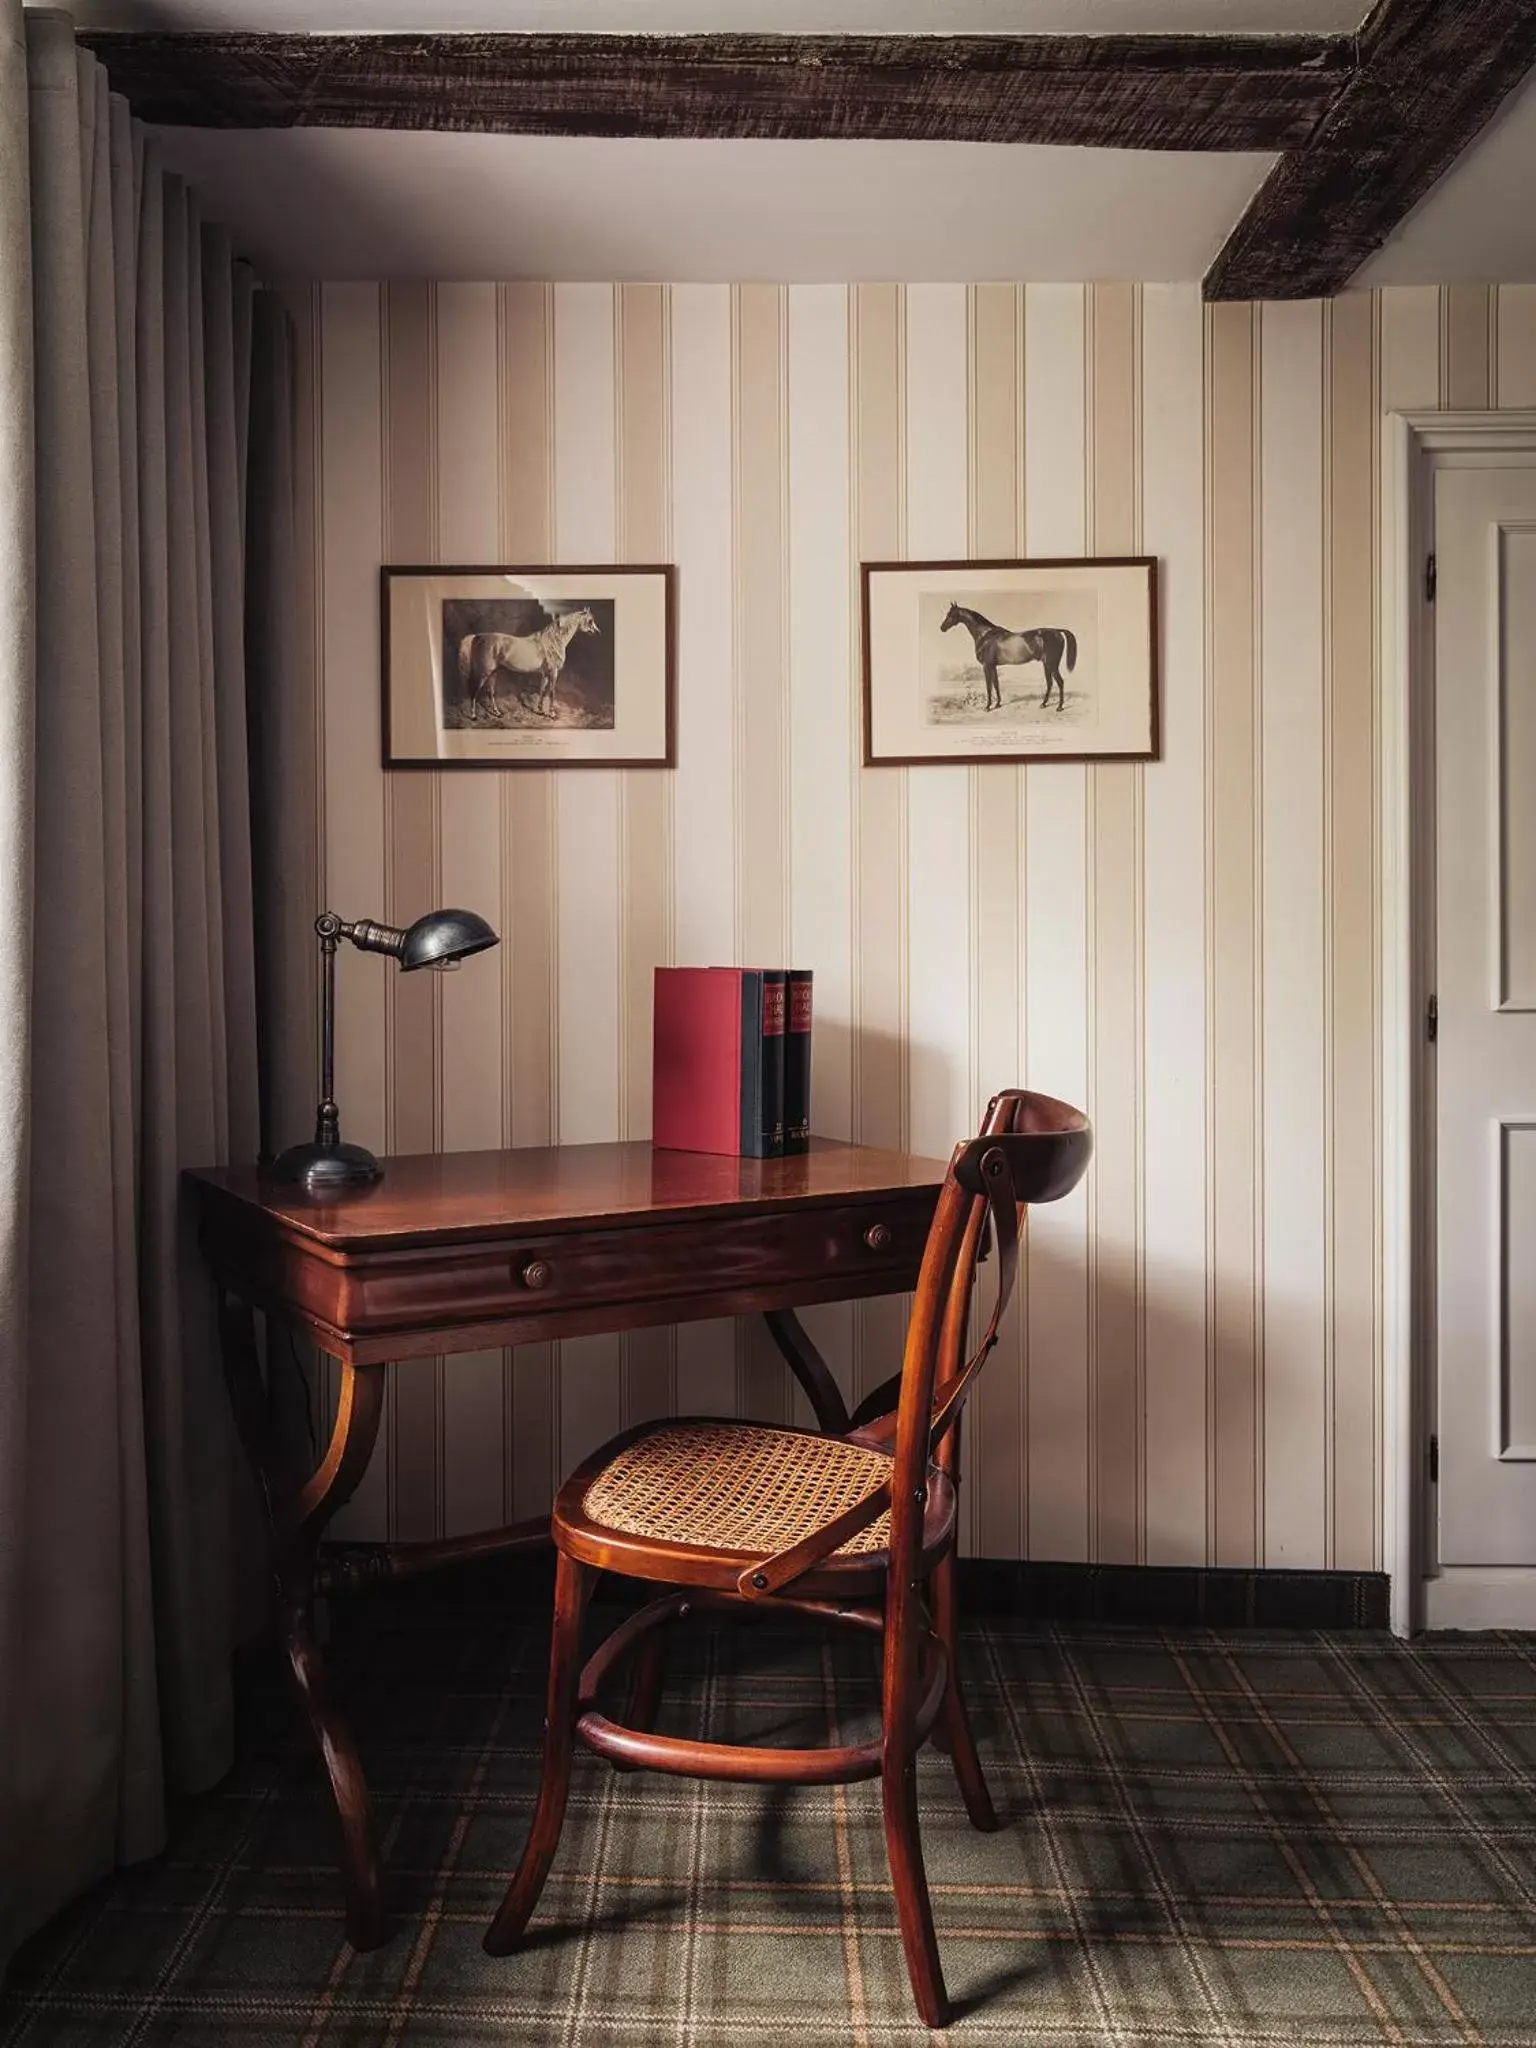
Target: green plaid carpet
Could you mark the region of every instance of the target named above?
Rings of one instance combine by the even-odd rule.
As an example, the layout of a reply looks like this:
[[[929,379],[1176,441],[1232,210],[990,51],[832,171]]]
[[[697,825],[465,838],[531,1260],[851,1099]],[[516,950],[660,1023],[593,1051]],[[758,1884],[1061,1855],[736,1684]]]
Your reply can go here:
[[[921,1776],[926,1851],[958,2042],[1097,2048],[1215,2041],[1236,2048],[1438,2043],[1536,2044],[1536,1640],[1435,1638],[1408,1649],[1383,1637],[1055,1629],[995,1621],[968,1632],[965,1673],[1003,1832],[972,1833],[942,1756],[926,1751]],[[524,1951],[487,1959],[479,1940],[521,1846],[536,1777],[545,1641],[542,1614],[412,1594],[357,1607],[331,1649],[374,1784],[400,1925],[388,1948],[359,1958],[341,1940],[330,1814],[274,1678],[249,1686],[241,1760],[227,1783],[184,1813],[164,1859],[124,1875],[53,1924],[17,1961],[0,2005],[0,2043],[181,2044],[519,2043],[529,2048],[784,2048],[784,2043],[894,2045],[932,2038],[912,2018],[883,1851],[877,1787],[767,1790],[620,1773],[582,1755],[561,1853]],[[870,1650],[755,1626],[706,1628],[679,1638],[662,1725],[721,1737],[846,1740],[868,1721],[875,1694]]]

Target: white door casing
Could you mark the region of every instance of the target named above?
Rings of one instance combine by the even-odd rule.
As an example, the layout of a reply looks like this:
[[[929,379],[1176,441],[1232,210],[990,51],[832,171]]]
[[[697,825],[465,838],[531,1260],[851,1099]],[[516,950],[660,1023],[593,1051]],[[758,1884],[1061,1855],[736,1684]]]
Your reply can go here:
[[[1453,1502],[1441,1558],[1440,1486],[1427,1478],[1432,1435],[1440,1436],[1442,1482],[1464,1434],[1482,1468],[1518,1488],[1533,1467],[1510,1455],[1529,1407],[1521,1355],[1503,1349],[1507,1329],[1523,1343],[1536,1245],[1513,1266],[1511,1298],[1484,1242],[1481,1289],[1470,1311],[1499,1334],[1493,1357],[1448,1383],[1443,1414],[1436,1377],[1439,1328],[1437,1139],[1443,1120],[1467,1177],[1477,1159],[1484,1217],[1503,1205],[1506,1139],[1487,1124],[1519,1124],[1514,1110],[1487,1116],[1475,1149],[1438,1109],[1436,1080],[1446,1049],[1461,995],[1446,988],[1437,958],[1437,845],[1436,640],[1443,629],[1450,661],[1465,675],[1470,659],[1500,645],[1494,601],[1499,561],[1483,554],[1482,596],[1468,658],[1446,616],[1460,609],[1459,539],[1451,535],[1451,562],[1440,548],[1437,603],[1428,602],[1425,569],[1437,545],[1436,504],[1438,480],[1449,472],[1536,471],[1536,410],[1473,413],[1424,410],[1390,415],[1382,437],[1382,593],[1379,716],[1383,1251],[1383,1561],[1390,1575],[1392,1628],[1536,1626],[1536,1515],[1530,1519],[1532,1563],[1452,1562],[1451,1550],[1494,1553],[1490,1534],[1466,1535]],[[1470,856],[1481,863],[1483,883],[1521,849],[1526,822],[1510,806],[1515,842],[1492,836],[1504,826],[1485,806]],[[1489,1028],[1518,1014],[1488,999],[1499,965],[1484,917],[1483,1002]],[[1476,723],[1489,747],[1504,729],[1495,722],[1494,672],[1484,658]],[[1515,597],[1511,649],[1527,634],[1528,587],[1506,578]],[[1428,1043],[1425,1012],[1432,991],[1441,998],[1442,1027],[1436,1044]],[[1518,1159],[1511,1193],[1517,1211],[1526,1196]],[[1445,716],[1464,728],[1465,697]],[[1503,568],[1520,568],[1523,536]],[[1452,1416],[1455,1443],[1447,1447],[1441,1423]],[[1529,752],[1523,729],[1511,733],[1517,752]],[[1445,1314],[1460,1326],[1465,1307],[1452,1303]],[[1525,901],[1517,890],[1510,912],[1523,918]],[[1493,933],[1507,953],[1507,919]],[[1485,788],[1493,771],[1487,751],[1481,758]],[[1528,525],[1517,495],[1513,525]],[[1536,787],[1526,808],[1536,815]]]

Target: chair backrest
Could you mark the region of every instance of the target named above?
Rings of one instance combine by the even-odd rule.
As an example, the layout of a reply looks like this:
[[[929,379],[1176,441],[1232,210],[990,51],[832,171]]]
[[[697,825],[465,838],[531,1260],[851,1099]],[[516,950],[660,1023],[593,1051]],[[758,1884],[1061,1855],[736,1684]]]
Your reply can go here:
[[[1079,1183],[1092,1155],[1092,1129],[1084,1113],[1052,1097],[1009,1089],[991,1098],[977,1136],[955,1148],[926,1244],[906,1340],[894,1434],[890,1557],[893,1580],[911,1577],[920,1543],[929,1463],[938,1442],[953,1428],[975,1379],[994,1346],[1016,1280],[1022,1212],[1032,1203],[1059,1200]],[[973,1285],[990,1230],[996,1264],[996,1294],[981,1340],[967,1359],[965,1341]]]
[[[993,1347],[1016,1279],[1021,1213],[1030,1202],[1059,1200],[1079,1182],[1092,1152],[1091,1128],[1083,1113],[1051,1097],[1010,1089],[991,1098],[978,1136],[955,1147],[928,1234],[907,1334],[896,1410],[856,1433],[866,1443],[895,1444],[891,1479],[784,1551],[746,1567],[737,1583],[745,1598],[772,1597],[891,1508],[890,1564],[893,1584],[909,1582],[920,1544],[930,1455],[954,1425],[976,1375]],[[964,1343],[973,1283],[989,1230],[996,1250],[996,1300],[981,1342],[967,1360]]]

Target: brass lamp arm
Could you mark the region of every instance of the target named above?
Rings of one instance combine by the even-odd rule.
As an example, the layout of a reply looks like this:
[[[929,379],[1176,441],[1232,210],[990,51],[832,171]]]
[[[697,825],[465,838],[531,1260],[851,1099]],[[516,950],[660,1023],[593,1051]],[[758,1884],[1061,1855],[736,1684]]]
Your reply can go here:
[[[382,953],[397,958],[402,955],[407,935],[406,929],[367,919],[345,921],[328,911],[316,919],[316,928],[323,940],[329,931],[347,939],[361,951]]]

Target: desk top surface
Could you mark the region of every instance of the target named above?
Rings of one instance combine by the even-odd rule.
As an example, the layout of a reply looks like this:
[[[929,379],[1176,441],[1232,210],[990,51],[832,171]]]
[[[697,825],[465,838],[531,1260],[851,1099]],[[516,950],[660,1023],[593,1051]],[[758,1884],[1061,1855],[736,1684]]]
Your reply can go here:
[[[771,1160],[658,1149],[646,1141],[386,1157],[382,1182],[339,1201],[316,1200],[261,1176],[253,1165],[197,1170],[187,1176],[197,1186],[222,1194],[280,1227],[337,1248],[455,1239],[528,1227],[557,1230],[707,1215],[727,1208],[747,1212],[938,1190],[947,1164],[909,1153],[812,1138],[810,1152]]]

